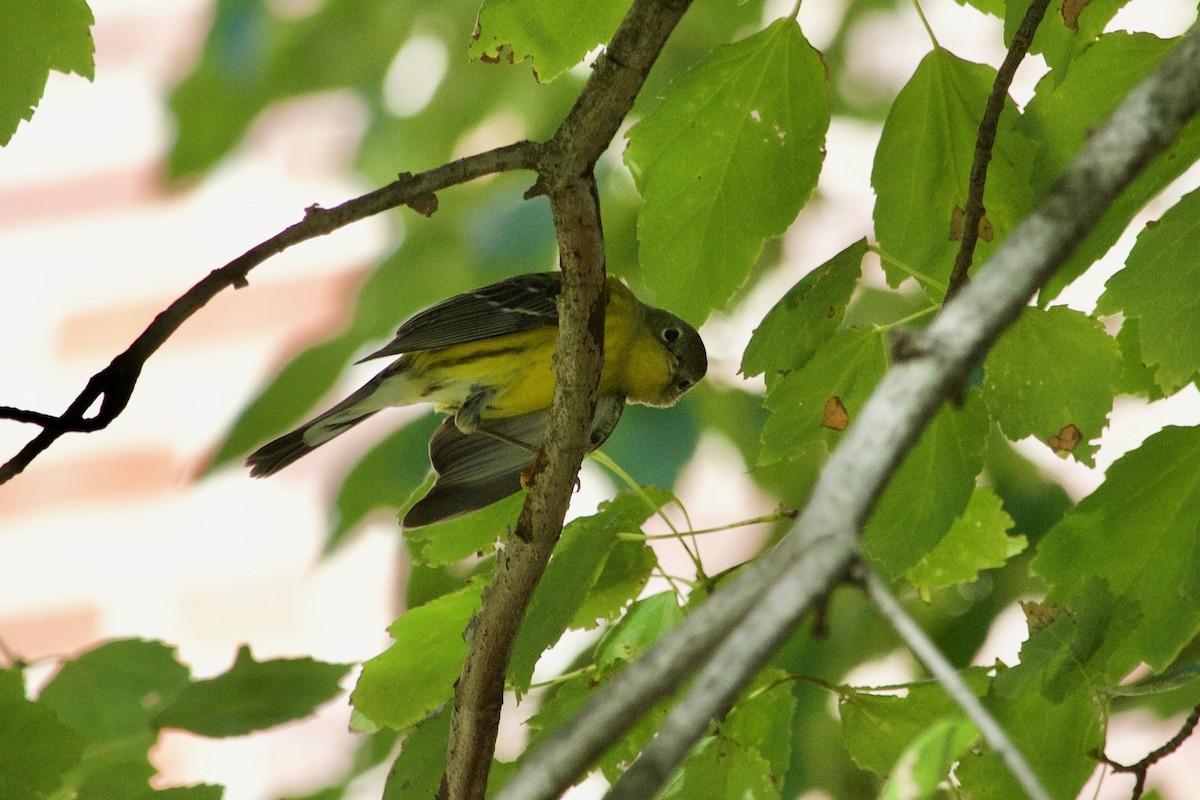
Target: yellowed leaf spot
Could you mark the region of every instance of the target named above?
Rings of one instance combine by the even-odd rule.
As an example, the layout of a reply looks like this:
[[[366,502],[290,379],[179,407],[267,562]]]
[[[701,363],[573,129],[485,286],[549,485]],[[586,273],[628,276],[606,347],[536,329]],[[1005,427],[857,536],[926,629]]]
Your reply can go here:
[[[1065,426],[1060,430],[1058,434],[1052,436],[1047,439],[1047,444],[1055,451],[1059,453],[1070,453],[1074,451],[1077,446],[1082,440],[1082,434],[1079,428],[1072,423]]]
[[[949,241],[961,241],[965,226],[965,210],[957,205],[953,208],[950,223]]]
[[[1029,632],[1034,633],[1048,626],[1066,613],[1064,607],[1058,604],[1044,604],[1033,601],[1020,601],[1020,605],[1025,615]]]
[[[1078,31],[1078,19],[1084,8],[1089,4],[1090,0],[1063,0],[1061,11],[1064,23],[1069,29]]]
[[[965,230],[966,218],[965,210],[956,205],[952,211],[949,233],[949,241],[961,241]],[[978,238],[990,243],[994,237],[994,229],[985,212],[980,218],[977,227]]]
[[[992,224],[985,214],[980,217],[977,230],[979,239],[990,243],[994,237],[994,230]]]
[[[838,396],[831,396],[827,401],[824,408],[821,423],[822,427],[837,431],[843,431],[848,427],[849,421],[849,416],[847,410]]]

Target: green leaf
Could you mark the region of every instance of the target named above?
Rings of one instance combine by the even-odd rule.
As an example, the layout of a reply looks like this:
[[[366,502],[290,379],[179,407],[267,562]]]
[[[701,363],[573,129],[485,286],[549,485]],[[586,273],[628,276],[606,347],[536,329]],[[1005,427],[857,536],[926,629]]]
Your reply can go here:
[[[899,757],[889,776],[880,800],[915,800],[934,797],[939,784],[946,780],[952,766],[980,736],[974,724],[964,718],[958,717],[939,720],[918,735]]]
[[[332,552],[344,541],[346,536],[372,511],[382,508],[393,510],[403,505],[406,498],[415,488],[421,485],[429,471],[427,442],[441,420],[440,416],[430,414],[404,426],[371,449],[347,474],[339,489],[334,508],[335,524],[325,545],[326,554]]]
[[[0,18],[5,22],[0,28],[0,74],[5,77],[0,83],[0,146],[8,144],[22,120],[29,121],[42,97],[50,70],[77,74],[90,81],[94,78],[94,46],[90,29],[95,20],[85,0],[43,0],[34,4],[23,0],[0,0]]]
[[[935,417],[890,481],[863,532],[863,550],[887,577],[898,577],[932,551],[963,512],[975,489],[976,477],[981,471],[989,421],[977,391],[971,391],[962,408],[944,407]]]
[[[55,677],[41,692],[39,702],[53,710],[59,718],[85,737],[91,746],[65,782],[80,800],[107,800],[114,797],[135,797],[150,790],[149,779],[157,772],[147,759],[147,752],[158,738],[154,723],[157,714],[172,703],[190,683],[190,670],[176,660],[174,649],[159,642],[129,639],[109,642],[66,662]]]
[[[904,267],[883,259],[889,282],[896,286],[905,278],[916,277],[929,295],[938,300],[944,293],[962,235],[952,228],[967,204],[970,171],[978,128],[995,76],[993,68],[961,60],[939,47],[927,54],[894,102],[886,120],[876,152],[871,180],[877,195],[874,215],[876,236],[883,250]],[[1027,186],[1029,143],[1014,128],[1019,112],[1009,99],[1000,118],[984,196],[986,219],[992,231],[990,242],[982,235],[973,261],[980,265],[1032,206],[1035,196]]]
[[[644,542],[619,540],[613,545],[599,573],[568,626],[573,629],[594,629],[601,623],[616,620],[627,604],[640,594],[658,561],[654,549]]]
[[[783,234],[814,189],[823,158],[823,140],[830,119],[825,68],[819,53],[808,44],[794,19],[780,19],[758,34],[714,51],[706,60],[673,81],[659,106],[629,131],[625,157],[645,201],[638,225],[643,276],[661,304],[694,323],[703,320],[711,309],[722,306],[745,280],[766,239]]]
[[[848,690],[840,699],[839,708],[845,745],[855,764],[881,777],[887,777],[910,744],[939,721],[960,718],[961,713],[957,705],[937,683],[911,685],[903,697]],[[982,696],[987,692],[988,678],[985,669],[972,667],[961,674],[976,695]]]
[[[1032,545],[1037,543],[1053,525],[1057,523],[1068,510],[1074,507],[1074,502],[1059,483],[1049,476],[1043,474],[993,425],[990,430],[985,455],[986,484],[1002,498],[1005,511],[1013,517],[1016,527],[1022,531]]]
[[[1005,16],[1006,0],[954,0],[961,6],[969,5],[984,13],[988,14],[1002,20]]]
[[[1050,75],[1040,82],[1022,121],[1022,129],[1037,145],[1038,158],[1029,176],[1031,190],[1040,197],[1060,175],[1097,126],[1103,123],[1127,93],[1149,73],[1176,44],[1177,40],[1162,40],[1150,34],[1107,33],[1075,59],[1066,78],[1059,83]],[[1088,236],[1050,278],[1038,297],[1044,306],[1107,251],[1122,234],[1136,213],[1200,157],[1200,122],[1193,120],[1169,149],[1154,159],[1114,202]]]
[[[506,59],[510,62],[532,59],[534,74],[539,82],[548,83],[581,61],[588,52],[607,42],[628,9],[628,3],[623,0],[586,0],[582,2],[562,3],[555,0],[486,0],[480,10],[477,26],[469,50],[470,59],[496,63]]]
[[[1141,612],[1127,599],[1113,596],[1104,579],[1091,577],[1069,611],[1057,605],[1037,607],[1044,613],[1048,611],[1049,620],[1030,625],[1031,634],[1021,647],[1020,663],[996,678],[998,691],[1012,696],[1028,690],[1040,692],[1053,702],[1060,702],[1073,692],[1112,682],[1128,672],[1128,665],[1120,662],[1110,664],[1113,655],[1142,620]]]
[[[382,800],[407,800],[411,798],[433,798],[437,794],[445,768],[450,721],[450,712],[446,710],[429,717],[412,728],[406,737],[399,755],[393,763],[388,773]]]
[[[497,542],[502,541],[515,522],[525,498],[524,493],[519,493],[463,517],[415,529],[405,529],[403,534],[413,560],[427,566],[455,563],[473,555],[485,555],[494,550]],[[401,517],[406,509],[401,509]]]
[[[784,459],[794,459],[811,451],[814,444],[823,444],[832,451],[846,425],[852,423],[886,370],[887,354],[883,337],[875,331],[861,328],[838,331],[824,344],[804,367],[785,376],[769,388],[764,404],[772,413],[763,429],[763,447],[759,459],[759,467]],[[846,414],[843,423],[837,415],[839,407]]]
[[[1013,526],[1013,519],[1003,510],[1000,498],[988,488],[976,487],[962,515],[956,519],[943,539],[915,565],[907,571],[906,576],[924,600],[928,601],[933,590],[974,581],[980,570],[1001,567],[1012,557],[1023,551],[1029,544],[1024,536],[1008,536],[1007,531]]]
[[[840,326],[850,299],[861,273],[861,261],[867,250],[867,240],[860,239],[805,276],[774,305],[755,331],[744,353],[740,371],[748,377],[768,372],[768,379],[803,367]]]
[[[1016,441],[1032,434],[1061,455],[1069,453],[1084,464],[1093,465],[1098,446],[1090,443],[1100,436],[1112,407],[1113,387],[1122,369],[1117,345],[1099,322],[1081,313],[1062,306],[1048,309],[1027,308],[997,342],[984,362],[984,400],[1006,436]]]
[[[1102,748],[1104,739],[1103,712],[1087,690],[1076,692],[1056,703],[1037,692],[1021,692],[1010,696],[998,691],[994,684],[984,703],[1026,759],[1052,798],[1074,798],[1095,769],[1096,763],[1090,752]],[[982,745],[963,755],[955,772],[965,794],[975,800],[1008,800],[1025,795],[1002,760],[988,747]]]
[[[476,582],[454,593],[443,595],[417,608],[410,609],[390,626],[389,631],[395,641],[386,651],[366,662],[351,699],[357,709],[376,724],[399,730],[419,722],[451,697],[454,684],[460,673],[466,650],[462,632],[479,606],[484,585]]]
[[[176,660],[174,648],[157,641],[128,639],[108,642],[66,662],[56,676],[40,693],[39,702],[54,711],[60,720],[70,725],[90,742],[113,742],[123,738],[151,732],[155,716],[174,701],[190,682],[190,670]]]
[[[781,776],[773,774],[770,763],[757,750],[717,735],[686,758],[682,764],[682,784],[676,798],[683,800],[712,800],[716,798],[752,798],[766,800],[781,798]]]
[[[85,739],[62,722],[46,705],[29,701],[25,695],[23,676],[18,668],[0,670],[0,796],[8,800],[38,800],[50,796],[80,759],[85,747]]]
[[[663,592],[641,599],[633,604],[615,627],[606,632],[596,647],[596,664],[602,667],[608,667],[620,662],[629,662],[648,649],[664,634],[682,621],[683,613],[673,592]]]
[[[149,762],[147,753],[156,742],[156,736],[148,731],[143,735],[126,739],[115,751],[111,746],[89,747],[83,761],[65,783],[78,786],[73,800],[110,800],[114,798],[133,798],[151,794],[150,780],[156,773],[154,766]]]
[[[1200,551],[1196,546],[1200,505],[1200,428],[1167,427],[1110,466],[1105,482],[1064,517],[1039,544],[1032,568],[1054,586],[1046,600],[1073,606],[1092,577],[1106,578],[1111,593],[1134,604],[1151,624],[1137,625],[1113,659],[1109,669],[1116,674],[1144,661],[1158,672],[1168,667],[1184,646],[1200,631]]]
[[[1192,192],[1167,211],[1157,223],[1149,225],[1142,231],[1123,268],[1109,279],[1096,311],[1104,315],[1122,311],[1128,320],[1136,320],[1141,361],[1154,371],[1155,381],[1168,396],[1194,380],[1200,365],[1200,334],[1195,323],[1200,310],[1200,299],[1195,292],[1182,288],[1200,285],[1200,257],[1196,252],[1197,235],[1200,230],[1200,192]]]
[[[597,514],[575,520],[566,527],[543,576],[535,590],[513,646],[509,668],[509,677],[519,697],[528,690],[537,661],[545,650],[556,642],[570,625],[586,601],[595,582],[600,576],[614,548],[620,543],[616,534],[623,532],[638,532],[643,521],[673,499],[669,493],[649,487],[641,494],[630,491],[623,492],[612,500],[602,503]],[[619,599],[619,605],[603,613],[613,613],[639,593],[648,575],[647,571]],[[649,547],[643,543],[625,542],[647,551]],[[594,626],[595,616],[588,623]]]
[[[156,722],[160,727],[180,728],[203,736],[222,737],[242,735],[308,716],[320,705],[336,696],[341,690],[339,683],[353,665],[318,662],[310,658],[280,659],[258,662],[253,659],[249,647],[242,645],[233,666],[219,677],[190,684],[173,702],[157,715]]]
[[[1056,0],[1049,5],[1030,46],[1030,52],[1042,54],[1055,80],[1061,81],[1067,73],[1072,61],[1096,40],[1116,13],[1129,0],[1086,0],[1086,2]],[[1010,45],[1014,35],[1031,3],[1030,0],[1008,0],[1008,10],[1005,16],[1005,42]]]
[[[790,690],[793,684],[788,673],[776,667],[768,667],[759,673],[718,727],[721,737],[758,753],[769,762],[772,775],[782,779],[790,767],[793,743],[792,720],[798,703]]]
[[[1165,396],[1161,388],[1156,381],[1155,371],[1146,365],[1141,354],[1141,339],[1138,320],[1131,317],[1124,320],[1115,338],[1121,353],[1122,360],[1121,373],[1114,386],[1114,392],[1118,394],[1129,394],[1143,397],[1151,401],[1161,399]]]

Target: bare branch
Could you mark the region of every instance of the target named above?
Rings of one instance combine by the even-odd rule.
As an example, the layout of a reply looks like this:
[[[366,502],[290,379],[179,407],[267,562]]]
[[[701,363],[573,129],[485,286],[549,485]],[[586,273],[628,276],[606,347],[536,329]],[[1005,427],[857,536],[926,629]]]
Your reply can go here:
[[[1180,729],[1167,743],[1153,751],[1133,765],[1123,765],[1109,758],[1102,753],[1093,753],[1094,757],[1112,768],[1117,773],[1132,773],[1135,777],[1135,784],[1130,800],[1139,800],[1143,795],[1149,768],[1158,761],[1175,752],[1191,736],[1200,720],[1200,705],[1196,705],[1191,712]]]
[[[498,800],[551,800],[576,780],[613,740],[633,726],[653,703],[673,693],[698,663],[703,663],[760,598],[776,603],[789,593],[792,602],[806,606],[839,576],[857,555],[858,534],[889,478],[939,408],[1050,275],[1099,220],[1112,201],[1155,155],[1168,148],[1200,105],[1200,25],[1126,98],[1106,123],[1094,132],[1058,183],[998,249],[983,270],[925,330],[912,334],[906,360],[898,361],[881,382],[824,469],[810,501],[792,529],[769,557],[758,559],[613,680],[598,690],[583,710],[552,739],[530,755],[497,796]],[[802,606],[774,614],[776,624],[789,624],[806,610]]]
[[[97,431],[106,427],[125,409],[145,362],[188,320],[222,290],[248,286],[247,275],[252,269],[274,255],[301,242],[327,234],[365,218],[405,204],[428,216],[437,208],[436,192],[491,173],[534,168],[541,146],[527,140],[475,155],[469,156],[416,175],[402,173],[396,182],[327,210],[314,205],[306,210],[303,220],[278,233],[202,279],[157,316],[123,353],[90,379],[82,392],[61,415],[56,416],[0,406],[0,418],[41,425],[43,430],[0,469],[0,485],[21,473],[32,461],[65,433]],[[98,400],[101,406],[94,416],[85,416]]]
[[[964,214],[964,224],[961,243],[947,286],[946,301],[951,300],[966,283],[978,237],[979,224],[984,214],[983,200],[987,174],[1000,117],[1016,70],[1027,53],[1037,29],[1049,4],[1049,0],[1034,0],[1027,9],[1026,14],[1014,35],[1006,57],[999,68],[980,123],[969,180],[969,193]]]

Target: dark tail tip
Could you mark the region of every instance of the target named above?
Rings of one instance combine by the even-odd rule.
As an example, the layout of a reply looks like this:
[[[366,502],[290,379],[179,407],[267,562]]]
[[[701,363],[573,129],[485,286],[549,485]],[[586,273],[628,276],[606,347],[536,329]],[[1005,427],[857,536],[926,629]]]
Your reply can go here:
[[[251,477],[266,477],[277,472],[308,453],[315,448],[306,444],[303,439],[304,428],[284,435],[268,443],[247,457],[245,463],[250,469]]]

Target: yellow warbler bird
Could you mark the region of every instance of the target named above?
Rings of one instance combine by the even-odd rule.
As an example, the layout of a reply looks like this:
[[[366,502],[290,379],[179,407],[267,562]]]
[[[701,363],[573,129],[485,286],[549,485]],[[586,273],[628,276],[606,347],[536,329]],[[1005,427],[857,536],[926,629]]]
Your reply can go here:
[[[384,407],[431,402],[439,412],[451,414],[430,439],[430,458],[437,477],[433,488],[405,515],[404,526],[411,529],[471,512],[520,490],[521,475],[540,446],[555,384],[553,363],[558,325],[557,299],[561,289],[561,273],[538,273],[517,276],[444,300],[407,320],[387,346],[361,360],[400,356],[357,391],[315,419],[256,450],[246,461],[254,477],[271,475]],[[626,402],[668,407],[707,373],[706,348],[695,329],[670,312],[643,304],[616,278],[607,279],[604,358],[591,434],[591,449],[600,446],[616,426]]]

